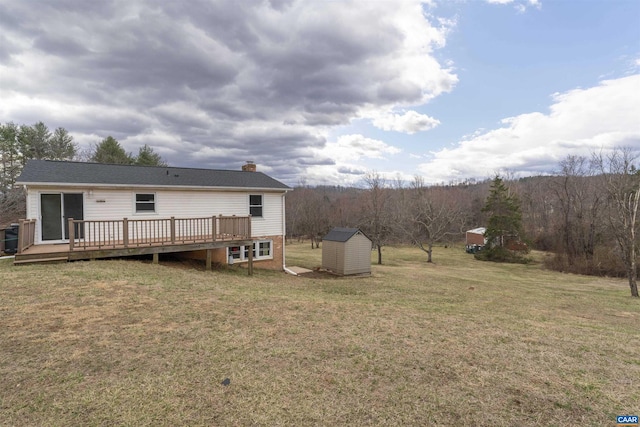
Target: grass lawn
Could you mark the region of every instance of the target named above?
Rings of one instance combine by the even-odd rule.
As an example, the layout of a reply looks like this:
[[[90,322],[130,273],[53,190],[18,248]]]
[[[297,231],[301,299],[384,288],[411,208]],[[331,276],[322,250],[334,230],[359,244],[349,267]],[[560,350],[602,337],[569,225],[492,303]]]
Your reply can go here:
[[[193,264],[116,260],[47,265],[13,266],[9,259],[0,262],[0,425],[45,425],[50,426],[133,425],[353,425],[594,426],[615,425],[615,415],[640,414],[640,301],[631,298],[625,280],[562,274],[542,270],[540,265],[506,265],[478,262],[460,248],[435,248],[433,265],[425,264],[426,255],[415,248],[386,248],[383,252],[384,266],[374,265],[371,278],[297,277],[258,269],[252,277],[236,267],[210,273]],[[320,265],[321,253],[305,244],[287,245],[287,264],[313,268]]]

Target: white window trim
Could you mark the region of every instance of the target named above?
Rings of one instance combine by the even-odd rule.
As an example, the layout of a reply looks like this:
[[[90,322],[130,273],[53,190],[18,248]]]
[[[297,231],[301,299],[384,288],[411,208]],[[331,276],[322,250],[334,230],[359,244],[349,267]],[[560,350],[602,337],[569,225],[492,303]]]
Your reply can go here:
[[[132,201],[133,199],[133,215],[158,215],[158,208],[157,210],[158,203],[158,196],[156,192],[139,192],[135,191],[137,192],[133,192]],[[138,211],[137,206],[138,201],[136,196],[139,194],[152,194],[154,197],[154,203],[153,201],[154,209],[152,210],[142,211]]]
[[[273,259],[273,252],[274,250],[273,241],[269,239],[270,240],[259,240],[252,242],[255,247],[253,260],[256,261],[265,260],[269,260]],[[233,262],[235,263],[248,262],[248,257],[244,254],[248,251],[245,245],[239,246],[240,248],[239,258],[234,258]],[[269,256],[260,256],[259,253],[260,243],[269,243]],[[230,247],[226,247],[226,257],[228,261],[230,254]]]
[[[251,207],[253,206],[257,207],[260,206],[262,212],[261,216],[253,216],[252,214],[252,218],[261,219],[265,217],[265,209],[264,205],[265,203],[265,199],[264,194],[258,193],[248,194],[248,211],[250,215],[251,213]],[[260,196],[261,198],[261,205],[255,205],[251,205],[251,196]]]

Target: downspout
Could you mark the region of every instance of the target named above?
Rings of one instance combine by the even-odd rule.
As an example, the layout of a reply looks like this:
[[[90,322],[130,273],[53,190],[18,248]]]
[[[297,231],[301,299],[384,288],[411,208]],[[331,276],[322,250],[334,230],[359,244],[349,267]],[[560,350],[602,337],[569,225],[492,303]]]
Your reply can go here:
[[[286,251],[285,249],[286,245],[286,228],[285,199],[286,191],[282,195],[282,239],[283,237],[282,246],[282,263],[283,261],[282,267],[285,272],[292,275],[297,276],[298,274],[291,270],[286,267],[286,257],[285,259]]]

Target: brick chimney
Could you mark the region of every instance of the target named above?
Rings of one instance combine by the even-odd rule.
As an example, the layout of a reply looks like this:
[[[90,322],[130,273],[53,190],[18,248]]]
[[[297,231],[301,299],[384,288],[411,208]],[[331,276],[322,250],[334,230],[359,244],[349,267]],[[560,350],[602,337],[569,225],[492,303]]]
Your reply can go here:
[[[252,161],[247,161],[242,167],[242,171],[255,172],[256,172],[256,164]]]

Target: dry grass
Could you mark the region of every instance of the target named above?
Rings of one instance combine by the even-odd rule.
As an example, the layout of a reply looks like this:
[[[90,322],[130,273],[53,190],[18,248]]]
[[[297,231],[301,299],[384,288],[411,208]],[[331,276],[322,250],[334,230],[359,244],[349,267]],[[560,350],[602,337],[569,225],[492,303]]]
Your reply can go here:
[[[424,263],[424,254],[413,248],[386,248],[383,266],[374,266],[371,278],[305,278],[258,270],[252,278],[236,269],[207,273],[188,264],[155,266],[146,262],[122,260],[14,267],[7,259],[0,266],[0,425],[472,425],[481,426],[546,425],[615,425],[615,414],[640,414],[640,304],[630,298],[624,281],[554,273],[542,270],[538,265],[504,265],[478,262],[458,248],[436,249],[433,266]],[[319,266],[321,251],[303,245],[288,246],[288,265]],[[228,387],[220,383],[226,377],[232,381]]]

